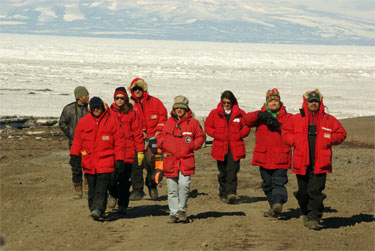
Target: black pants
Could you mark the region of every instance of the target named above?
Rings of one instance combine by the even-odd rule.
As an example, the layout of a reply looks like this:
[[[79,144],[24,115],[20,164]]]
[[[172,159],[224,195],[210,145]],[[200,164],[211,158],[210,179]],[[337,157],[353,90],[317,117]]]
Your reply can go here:
[[[87,182],[88,180],[88,204],[90,211],[95,210],[93,209],[98,209],[103,213],[104,213],[106,209],[107,199],[107,194],[111,179],[111,173],[104,173],[100,174],[86,174]]]
[[[153,156],[151,157],[151,161],[147,164],[146,155],[141,165],[139,167],[138,163],[137,154],[136,154],[131,173],[131,184],[133,188],[133,191],[143,192],[144,183],[149,189],[158,187],[157,186],[157,185],[152,178],[152,172],[154,172],[155,168],[155,160]],[[146,180],[144,182],[143,175],[143,170],[144,168],[147,172]]]
[[[127,208],[129,204],[130,189],[131,181],[130,183],[130,178],[132,170],[132,163],[125,163],[124,167],[120,170],[116,181],[112,178],[110,187],[109,188],[109,192],[113,197],[118,199],[118,205],[125,209]]]
[[[298,191],[294,193],[294,194],[297,199],[299,205],[304,215],[306,215],[311,219],[320,219],[322,216],[322,212],[324,208],[323,201],[327,196],[321,192],[324,190],[326,181],[326,174],[314,174],[311,167],[307,169],[306,175],[296,175],[298,184]]]
[[[82,174],[83,176],[81,165],[81,156],[79,156],[79,163],[78,167],[80,168],[77,168],[73,166],[71,166],[72,176],[72,182],[75,183],[82,183]],[[69,144],[69,151],[71,148],[71,144]]]
[[[260,166],[260,174],[262,179],[262,183],[261,185],[264,192],[267,197],[267,199],[271,208],[275,203],[279,203],[283,204],[287,201],[288,197],[287,190],[285,186],[288,182],[287,169],[266,169]]]
[[[219,196],[221,197],[225,197],[230,194],[234,194],[235,195],[237,191],[237,173],[239,172],[240,168],[240,160],[236,161],[233,160],[233,157],[231,152],[230,149],[228,153],[225,157],[224,161],[217,161],[217,164],[219,172],[218,176],[219,188]]]

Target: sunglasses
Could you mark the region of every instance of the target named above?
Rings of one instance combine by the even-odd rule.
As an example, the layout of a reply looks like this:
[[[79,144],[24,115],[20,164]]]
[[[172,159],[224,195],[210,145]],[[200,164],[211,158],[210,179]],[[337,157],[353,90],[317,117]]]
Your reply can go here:
[[[119,99],[124,100],[125,100],[125,97],[120,97],[118,96],[114,98],[117,100],[121,100]]]
[[[132,91],[138,91],[136,90],[143,91],[143,88],[138,86],[137,86],[133,88],[132,87]]]
[[[229,101],[222,101],[222,104],[229,104],[230,106],[231,102]]]

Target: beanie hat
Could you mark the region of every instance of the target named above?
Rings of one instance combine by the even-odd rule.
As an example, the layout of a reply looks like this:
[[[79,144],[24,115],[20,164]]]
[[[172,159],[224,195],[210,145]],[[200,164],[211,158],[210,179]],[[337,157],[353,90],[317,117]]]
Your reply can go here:
[[[280,101],[280,96],[279,92],[277,88],[273,88],[272,90],[268,90],[266,93],[266,102],[268,102],[272,100],[276,100]]]
[[[84,86],[79,86],[75,88],[74,91],[75,99],[77,99],[81,98],[81,97],[89,94],[87,90]]]
[[[314,100],[319,102],[320,104],[321,100],[321,95],[318,89],[315,90],[310,92],[307,92],[305,96],[307,101],[310,102]]]
[[[90,102],[89,103],[90,109],[93,110],[95,109],[93,108],[102,108],[104,111],[104,104],[102,100],[98,97],[94,96],[96,97],[91,98]]]
[[[188,111],[189,110],[188,103],[189,105],[189,101],[186,97],[179,95],[180,96],[176,96],[174,99],[173,109],[180,108],[182,108]]]
[[[134,79],[133,79],[129,87],[130,92],[134,87],[136,87],[137,86],[142,88],[145,91],[147,91],[148,87],[147,83],[141,78],[136,78]]]
[[[117,95],[121,94],[125,96],[125,99],[128,99],[128,96],[125,88],[123,87],[118,87],[117,89],[116,87],[114,94],[114,99]]]

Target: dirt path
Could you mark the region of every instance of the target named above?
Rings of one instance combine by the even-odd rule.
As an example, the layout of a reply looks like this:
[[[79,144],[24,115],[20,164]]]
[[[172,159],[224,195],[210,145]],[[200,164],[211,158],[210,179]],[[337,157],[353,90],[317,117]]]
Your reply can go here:
[[[38,127],[19,130],[9,130],[1,135],[0,167],[1,187],[1,234],[4,238],[8,250],[241,250],[245,249],[256,250],[307,250],[375,250],[374,193],[375,184],[374,165],[374,146],[360,147],[349,140],[346,144],[334,148],[334,173],[328,175],[323,223],[324,229],[320,231],[312,231],[303,227],[296,201],[292,194],[296,189],[296,178],[290,171],[288,185],[289,200],[285,205],[281,220],[274,220],[262,217],[268,206],[260,185],[259,168],[249,165],[254,145],[254,131],[247,141],[248,158],[241,162],[241,170],[239,174],[239,204],[229,205],[219,202],[216,162],[209,157],[211,148],[205,148],[197,152],[197,173],[192,177],[191,194],[188,211],[190,224],[167,224],[168,213],[166,180],[159,187],[160,201],[150,201],[147,195],[143,201],[131,202],[127,217],[120,217],[114,213],[109,213],[108,221],[96,222],[88,217],[89,213],[86,200],[72,200],[71,177],[66,140],[57,127]],[[363,138],[374,137],[371,129]],[[349,126],[359,120],[354,120],[345,122]],[[361,123],[368,125],[369,121]]]

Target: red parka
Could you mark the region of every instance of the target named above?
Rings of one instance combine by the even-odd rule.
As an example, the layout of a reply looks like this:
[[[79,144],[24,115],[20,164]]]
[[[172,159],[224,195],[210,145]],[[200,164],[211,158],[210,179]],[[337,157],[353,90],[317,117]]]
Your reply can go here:
[[[144,144],[144,140],[142,131],[142,127],[138,118],[134,110],[131,110],[126,114],[118,110],[117,105],[113,103],[110,109],[110,113],[120,121],[123,132],[125,136],[125,156],[124,163],[133,163],[135,159],[135,151],[140,152],[144,151],[145,146]]]
[[[165,107],[161,101],[157,98],[149,95],[145,90],[143,93],[143,98],[140,100],[136,98],[132,91],[131,98],[132,102],[134,102],[133,107],[134,111],[138,114],[140,120],[143,127],[143,131],[148,135],[145,137],[149,138],[155,135],[156,131],[161,131],[167,119],[167,111]]]
[[[321,173],[328,173],[332,172],[332,145],[337,145],[344,141],[346,137],[346,131],[338,120],[332,116],[324,112],[323,98],[321,96],[321,101],[320,108],[315,117],[317,129],[317,133],[315,147],[315,158],[314,173],[318,174]],[[312,113],[308,110],[307,105],[306,97],[303,95],[303,106],[301,111],[302,112],[291,117],[282,131],[282,136],[289,146],[294,147],[293,156],[293,165],[292,170],[295,174],[306,175],[306,170],[310,162],[309,157],[308,129],[309,117],[311,120]]]
[[[214,138],[212,148],[211,155],[215,160],[224,161],[225,159],[225,155],[228,154],[228,147],[230,147],[234,161],[237,161],[246,156],[245,145],[243,139],[248,136],[250,132],[250,128],[246,126],[244,120],[245,112],[239,108],[237,104],[232,106],[232,113],[228,124],[224,114],[222,102],[220,102],[217,107],[218,108],[212,110],[209,115],[206,119],[204,124],[206,133],[210,136]]]
[[[191,116],[191,111],[187,112],[187,116],[178,120],[172,111],[172,116],[167,121],[162,133],[158,135],[157,139],[158,147],[164,152],[163,163],[163,171],[165,177],[177,177],[179,171],[185,175],[191,175],[195,173],[195,166],[194,151],[195,151],[201,148],[205,140],[205,134],[198,121]]]
[[[82,156],[81,165],[84,172],[89,174],[104,173],[110,173],[114,171],[114,165],[116,160],[124,160],[125,148],[125,139],[118,120],[117,118],[111,115],[107,108],[98,119],[92,115],[91,111],[86,115],[80,119],[75,129],[73,142],[70,153],[72,155]]]
[[[253,154],[252,165],[260,166],[266,169],[289,169],[291,164],[291,149],[285,142],[282,138],[281,134],[281,130],[273,130],[268,129],[267,125],[263,123],[258,117],[258,113],[266,111],[266,107],[263,106],[261,110],[245,114],[245,120],[246,124],[250,127],[256,127],[256,133],[255,146]],[[286,112],[285,106],[281,106],[279,114],[277,119],[281,124],[280,129],[285,125],[287,121],[292,115],[292,114]]]

